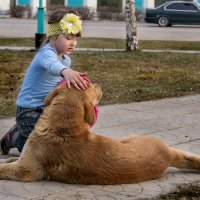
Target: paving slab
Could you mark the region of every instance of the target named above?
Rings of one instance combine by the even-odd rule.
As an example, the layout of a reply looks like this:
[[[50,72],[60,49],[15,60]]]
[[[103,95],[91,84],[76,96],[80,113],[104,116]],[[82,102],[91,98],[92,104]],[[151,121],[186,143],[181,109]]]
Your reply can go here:
[[[126,104],[119,104],[103,106],[99,107],[100,112],[98,121],[91,130],[99,134],[117,139],[123,139],[131,135],[141,135],[152,134],[162,139],[171,146],[194,153],[200,154],[200,100],[200,95],[195,95],[178,98],[172,98],[160,100]],[[13,181],[0,180],[0,200],[67,200],[83,200],[87,199],[96,200],[138,200],[155,198],[162,194],[165,194],[175,190],[177,186],[184,184],[188,184],[200,182],[200,173],[186,170],[181,170],[174,168],[169,168],[165,176],[156,180],[147,181],[135,184],[109,185],[90,185],[68,184],[48,181],[44,181],[29,183],[25,183]],[[0,120],[0,137],[14,124],[14,118]],[[9,156],[15,155],[19,155],[16,149],[13,149]],[[8,156],[0,155],[0,159]]]

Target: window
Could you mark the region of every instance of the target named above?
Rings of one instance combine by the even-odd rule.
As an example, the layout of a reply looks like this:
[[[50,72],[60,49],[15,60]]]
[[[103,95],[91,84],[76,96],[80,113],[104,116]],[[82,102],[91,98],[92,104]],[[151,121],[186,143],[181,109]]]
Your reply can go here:
[[[185,10],[189,10],[193,11],[197,10],[197,7],[193,4],[189,3],[185,3],[184,6],[185,6]]]
[[[188,10],[193,11],[198,10],[196,6],[194,4],[190,3],[173,3],[171,4],[167,6],[166,5],[166,9],[175,10]]]

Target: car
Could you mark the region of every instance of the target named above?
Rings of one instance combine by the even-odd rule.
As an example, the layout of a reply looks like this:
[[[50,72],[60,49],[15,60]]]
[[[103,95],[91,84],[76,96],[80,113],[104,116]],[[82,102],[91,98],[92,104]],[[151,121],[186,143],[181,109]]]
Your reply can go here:
[[[145,18],[144,18],[147,23],[153,23],[157,24],[162,27],[165,27],[170,26],[176,24],[195,25],[200,25],[200,4],[196,3],[197,2],[181,1],[169,1],[155,8],[147,8],[145,14]]]

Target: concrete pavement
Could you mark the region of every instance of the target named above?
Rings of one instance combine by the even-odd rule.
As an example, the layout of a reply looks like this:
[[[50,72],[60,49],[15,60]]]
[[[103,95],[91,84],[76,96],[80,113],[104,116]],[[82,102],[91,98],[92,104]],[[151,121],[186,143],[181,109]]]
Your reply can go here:
[[[116,105],[100,106],[100,115],[98,121],[92,129],[94,131],[99,134],[118,139],[122,139],[131,135],[134,134],[140,135],[151,134],[161,138],[167,143],[172,146],[184,150],[195,153],[200,154],[200,101],[200,95],[196,95],[192,96],[187,96],[179,98],[173,98],[154,101]],[[7,200],[28,200],[32,199],[37,200],[83,200],[87,199],[96,200],[137,200],[155,198],[162,194],[165,194],[171,191],[174,191],[178,185],[200,182],[200,173],[184,170],[179,170],[174,168],[170,168],[162,179],[148,181],[136,184],[110,185],[105,186],[101,185],[77,185],[43,181],[31,183],[24,183],[12,181],[0,180],[0,199]],[[1,136],[11,127],[14,122],[14,118],[0,120]],[[11,153],[11,155],[15,155],[19,153],[14,149]],[[1,155],[0,154],[0,158],[6,157]]]

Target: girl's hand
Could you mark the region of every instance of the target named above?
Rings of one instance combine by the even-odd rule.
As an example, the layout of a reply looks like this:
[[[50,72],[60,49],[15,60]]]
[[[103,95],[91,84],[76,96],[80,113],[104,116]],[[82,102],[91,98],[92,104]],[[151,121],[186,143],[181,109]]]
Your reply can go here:
[[[65,68],[67,69],[64,69],[61,73],[64,78],[65,79],[67,83],[67,87],[70,89],[71,89],[71,85],[72,83],[77,90],[83,89],[84,90],[90,85],[90,81],[87,80],[89,79],[84,79],[83,76],[84,78],[87,74],[86,72],[84,73],[80,73],[82,72],[75,71],[69,68]]]

